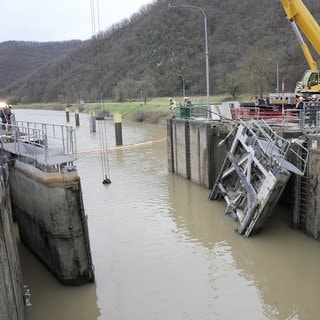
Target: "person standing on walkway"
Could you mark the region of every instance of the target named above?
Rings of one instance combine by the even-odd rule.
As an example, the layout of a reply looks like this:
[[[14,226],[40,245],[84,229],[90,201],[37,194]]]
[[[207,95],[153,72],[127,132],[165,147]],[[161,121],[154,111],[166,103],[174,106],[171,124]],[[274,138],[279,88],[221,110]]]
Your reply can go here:
[[[2,129],[7,130],[7,128],[10,123],[10,118],[12,113],[11,112],[11,105],[6,105],[0,109],[0,115],[2,123]]]
[[[300,113],[298,114],[299,120],[299,125],[302,130],[304,127],[305,109],[304,101],[303,97],[299,97],[297,100],[295,107],[295,109]]]
[[[312,99],[308,104],[307,109],[309,113],[309,127],[316,126],[316,119],[317,111],[319,111],[319,102],[316,95],[312,95]]]
[[[175,100],[173,98],[169,98],[169,108],[171,111],[171,113],[172,117],[176,117],[175,116],[176,103]]]
[[[192,102],[191,101],[188,97],[184,97],[184,107],[191,107],[192,106]]]
[[[297,100],[295,108],[299,110],[302,110],[304,107],[303,97],[299,97]]]

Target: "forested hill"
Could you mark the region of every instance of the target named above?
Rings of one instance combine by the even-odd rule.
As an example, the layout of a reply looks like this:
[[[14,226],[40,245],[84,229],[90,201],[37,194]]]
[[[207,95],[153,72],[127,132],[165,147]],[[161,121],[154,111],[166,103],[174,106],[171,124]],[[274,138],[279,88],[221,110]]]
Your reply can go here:
[[[154,96],[176,96],[182,94],[182,84],[185,83],[187,95],[205,94],[206,88],[204,17],[201,11],[196,8],[168,8],[168,0],[159,0],[143,7],[129,19],[123,20],[89,40],[81,43],[74,43],[74,48],[65,55],[52,54],[52,59],[44,54],[43,59],[49,58],[47,63],[41,65],[37,54],[30,54],[30,50],[21,46],[19,53],[11,52],[5,63],[6,52],[1,48],[5,43],[0,44],[0,58],[1,74],[5,73],[6,83],[0,82],[0,94],[4,97],[10,97],[15,103],[55,101],[74,103],[80,100],[89,101],[100,99],[111,99],[119,101],[139,99]],[[208,22],[208,38],[210,73],[210,94],[231,93],[233,88],[237,94],[244,92],[261,95],[276,90],[276,68],[278,64],[280,79],[285,78],[285,91],[291,91],[308,66],[279,0],[193,0],[185,0],[184,4],[200,7],[205,11]],[[320,22],[320,3],[314,0],[303,1],[315,18]],[[30,69],[19,75],[22,61],[28,61]],[[62,43],[49,43],[54,47],[61,47]],[[183,2],[172,0],[171,4]]]
[[[71,40],[73,41],[55,42],[49,42],[41,43],[37,42],[13,41],[8,41],[0,43],[0,88],[3,88],[29,75],[39,68],[60,57],[64,56],[74,48],[78,47],[82,42],[79,40]]]

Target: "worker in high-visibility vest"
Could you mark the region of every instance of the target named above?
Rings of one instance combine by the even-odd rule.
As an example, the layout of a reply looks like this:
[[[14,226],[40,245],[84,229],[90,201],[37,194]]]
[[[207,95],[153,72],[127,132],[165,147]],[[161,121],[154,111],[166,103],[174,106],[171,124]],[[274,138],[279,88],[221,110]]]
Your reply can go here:
[[[175,115],[176,103],[174,99],[173,98],[169,98],[169,109],[171,110],[171,114],[173,118]]]

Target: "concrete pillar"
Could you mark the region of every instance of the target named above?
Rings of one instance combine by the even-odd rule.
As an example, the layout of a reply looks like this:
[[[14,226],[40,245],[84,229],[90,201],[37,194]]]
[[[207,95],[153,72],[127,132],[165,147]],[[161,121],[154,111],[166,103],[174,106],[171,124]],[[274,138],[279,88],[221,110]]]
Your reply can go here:
[[[95,111],[90,111],[89,114],[90,128],[90,132],[96,132],[96,116]]]
[[[122,125],[121,114],[117,112],[114,116],[115,130],[116,145],[122,145]]]
[[[80,126],[79,111],[78,109],[75,109],[75,124],[76,126]]]
[[[69,122],[70,120],[69,108],[66,108],[66,121]]]

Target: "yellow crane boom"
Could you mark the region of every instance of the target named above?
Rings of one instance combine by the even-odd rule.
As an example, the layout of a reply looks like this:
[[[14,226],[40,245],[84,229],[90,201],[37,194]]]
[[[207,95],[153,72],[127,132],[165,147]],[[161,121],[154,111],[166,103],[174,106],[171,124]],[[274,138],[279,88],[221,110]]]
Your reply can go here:
[[[280,0],[287,15],[287,19],[297,25],[309,41],[318,54],[320,55],[320,27],[317,22],[301,0]],[[308,58],[306,57],[309,64],[310,65]],[[302,48],[304,53],[305,48]],[[309,49],[306,50],[309,51]]]
[[[300,89],[302,93],[320,93],[319,72],[317,64],[313,58],[307,45],[304,41],[299,30],[301,30],[312,46],[320,56],[320,27],[319,25],[310,12],[301,0],[280,0],[286,13],[287,17],[291,24],[297,36],[300,45],[306,59],[311,70],[306,71],[301,82],[301,87]]]

